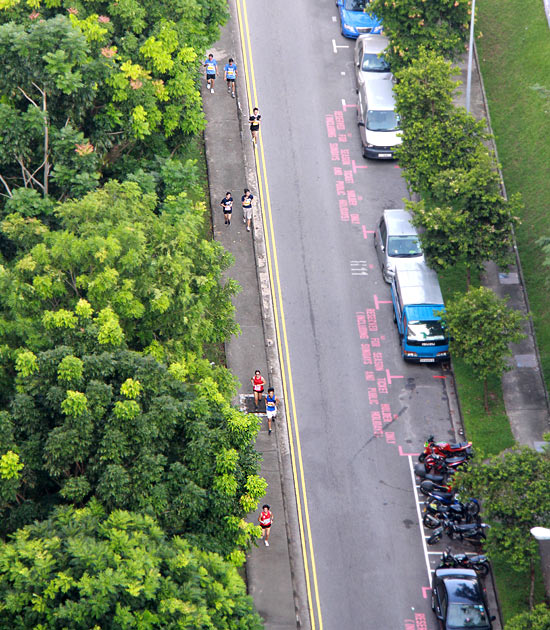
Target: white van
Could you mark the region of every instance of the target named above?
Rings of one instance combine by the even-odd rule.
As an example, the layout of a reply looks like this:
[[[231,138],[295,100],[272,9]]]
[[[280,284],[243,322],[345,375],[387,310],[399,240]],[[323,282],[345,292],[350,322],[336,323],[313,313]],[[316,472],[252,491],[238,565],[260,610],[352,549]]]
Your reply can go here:
[[[395,104],[393,92],[393,82],[389,80],[367,80],[359,89],[357,115],[364,157],[378,159],[394,159],[394,150],[401,143],[399,118],[395,110]]]

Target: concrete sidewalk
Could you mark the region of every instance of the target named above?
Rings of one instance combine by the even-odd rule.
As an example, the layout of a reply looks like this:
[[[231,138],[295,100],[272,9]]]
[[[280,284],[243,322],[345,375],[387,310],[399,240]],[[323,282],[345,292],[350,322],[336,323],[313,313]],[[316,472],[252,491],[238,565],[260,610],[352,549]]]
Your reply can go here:
[[[243,410],[257,415],[261,428],[255,448],[264,456],[260,474],[268,481],[267,495],[261,503],[269,503],[274,516],[269,549],[262,542],[248,554],[246,567],[249,591],[267,630],[292,630],[309,627],[307,600],[305,593],[305,579],[298,526],[296,501],[291,470],[278,357],[276,349],[274,324],[253,149],[247,122],[248,116],[240,46],[236,38],[235,9],[231,6],[232,17],[222,31],[220,40],[210,49],[218,63],[218,76],[213,95],[203,85],[202,94],[207,124],[205,139],[214,236],[236,259],[228,274],[240,284],[241,290],[233,301],[236,310],[235,317],[241,328],[241,335],[226,342],[227,365],[241,382],[238,398],[233,402]],[[272,435],[268,435],[264,404],[255,412],[250,380],[256,369],[260,370],[268,385],[273,387],[281,402]],[[237,98],[232,99],[223,80],[223,67],[230,56],[238,65]],[[244,188],[249,188],[254,196],[252,232],[247,232],[242,216],[241,200]],[[227,191],[231,191],[234,201],[231,226],[225,224],[220,202]],[[257,525],[258,511],[249,517]]]

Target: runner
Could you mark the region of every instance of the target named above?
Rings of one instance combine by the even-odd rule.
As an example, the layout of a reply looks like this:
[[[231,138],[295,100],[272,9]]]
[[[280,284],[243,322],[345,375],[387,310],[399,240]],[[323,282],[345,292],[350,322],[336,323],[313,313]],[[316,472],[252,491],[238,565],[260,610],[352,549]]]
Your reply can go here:
[[[232,211],[233,199],[230,192],[227,192],[224,198],[221,200],[220,205],[222,206],[226,225],[230,226],[231,222]]]
[[[246,229],[250,232],[250,228],[252,216],[252,202],[254,198],[249,189],[244,189],[244,194],[241,198],[242,205],[243,211],[243,222],[247,225]]]
[[[257,142],[257,137],[260,126],[261,116],[258,108],[253,108],[253,114],[249,117],[250,129],[252,137],[252,141],[255,146]]]
[[[209,54],[207,59],[203,64],[206,69],[206,75],[207,89],[210,89],[211,93],[214,94],[214,85],[216,77],[217,67],[217,61],[214,59],[213,54]]]
[[[262,538],[266,537],[265,538],[264,543],[266,547],[269,547],[269,542],[270,529],[272,525],[273,521],[273,515],[270,510],[270,506],[267,504],[262,505],[262,511],[259,516],[258,520],[262,529]]]
[[[275,396],[273,387],[269,387],[266,398],[266,412],[268,424],[268,434],[271,435],[272,429],[272,421],[274,422],[276,418],[277,412],[277,408],[279,403],[279,399]]]
[[[227,90],[235,99],[235,84],[237,76],[237,67],[232,58],[229,58],[229,62],[224,66],[224,76],[227,83]]]
[[[251,379],[254,394],[255,408],[257,409],[260,401],[262,400],[262,395],[264,390],[265,380],[261,374],[260,370],[256,370],[254,375]]]

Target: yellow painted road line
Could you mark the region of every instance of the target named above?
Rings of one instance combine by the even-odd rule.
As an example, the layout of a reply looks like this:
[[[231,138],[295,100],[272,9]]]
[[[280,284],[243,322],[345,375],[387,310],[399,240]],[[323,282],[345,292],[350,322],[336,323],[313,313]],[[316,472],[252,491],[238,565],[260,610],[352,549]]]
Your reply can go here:
[[[268,268],[274,309],[277,345],[282,368],[282,381],[290,447],[292,468],[297,501],[298,518],[306,581],[306,585],[312,628],[322,630],[323,626],[317,580],[315,558],[311,533],[309,514],[294,391],[287,334],[282,297],[272,213],[264,150],[261,134],[259,134],[259,148],[254,151],[257,171],[259,176],[259,194],[261,202],[263,226],[266,237],[266,248]],[[258,104],[246,3],[246,0],[236,0],[243,55],[243,60],[249,112]],[[313,585],[314,602],[312,595],[312,581]],[[284,346],[284,354],[281,340]]]

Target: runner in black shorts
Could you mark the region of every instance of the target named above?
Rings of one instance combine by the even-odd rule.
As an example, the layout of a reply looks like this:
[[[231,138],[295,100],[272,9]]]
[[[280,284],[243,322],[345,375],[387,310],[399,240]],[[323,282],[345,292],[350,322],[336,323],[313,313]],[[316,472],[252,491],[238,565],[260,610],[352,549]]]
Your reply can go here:
[[[257,136],[260,126],[261,116],[257,107],[253,109],[253,114],[249,117],[250,129],[252,137],[252,141],[255,145],[257,142]]]
[[[214,59],[213,54],[209,54],[207,59],[203,64],[206,69],[206,77],[207,87],[213,95],[214,91],[214,85],[216,77],[217,65],[217,61]]]
[[[229,226],[231,223],[232,210],[233,200],[231,192],[227,192],[224,198],[221,200],[220,205],[222,206],[225,220],[225,224]]]
[[[235,83],[237,76],[237,67],[232,58],[229,58],[229,62],[224,66],[224,76],[227,83],[227,89],[229,93],[231,93],[232,97],[235,98]]]

